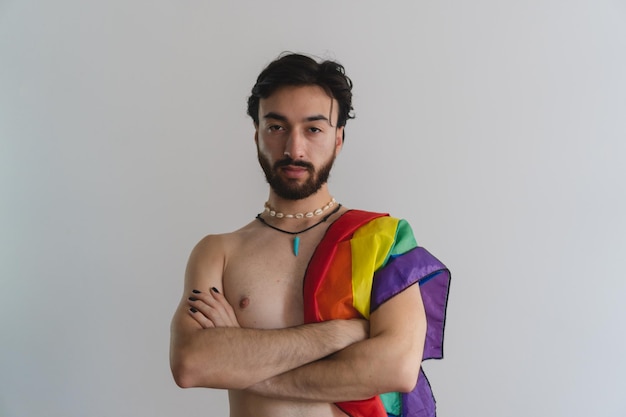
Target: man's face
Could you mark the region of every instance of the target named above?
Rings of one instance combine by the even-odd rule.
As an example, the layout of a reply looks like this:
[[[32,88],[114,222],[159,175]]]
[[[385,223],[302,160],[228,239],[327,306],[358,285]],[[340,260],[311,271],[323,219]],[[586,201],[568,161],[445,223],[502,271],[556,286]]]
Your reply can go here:
[[[261,99],[259,107],[259,124],[256,128],[255,140],[257,144],[258,158],[268,182],[276,194],[285,199],[296,200],[305,198],[317,192],[327,182],[336,154],[341,150],[343,127],[336,128],[337,114],[337,102],[330,97],[318,86],[282,87],[266,99]]]

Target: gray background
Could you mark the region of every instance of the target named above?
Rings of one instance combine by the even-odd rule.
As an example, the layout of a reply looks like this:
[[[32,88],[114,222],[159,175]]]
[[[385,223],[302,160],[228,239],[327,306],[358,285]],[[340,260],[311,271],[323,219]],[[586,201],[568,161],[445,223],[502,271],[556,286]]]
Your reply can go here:
[[[623,376],[626,372],[624,326],[626,203],[624,158],[626,151],[626,7],[624,1],[457,1],[374,2],[354,1],[280,2],[145,1],[2,0],[0,4],[0,413],[1,417],[36,416],[226,416],[227,402],[224,391],[176,388],[168,368],[169,321],[182,292],[182,276],[189,251],[204,234],[230,231],[253,219],[268,195],[255,155],[252,126],[245,114],[245,100],[258,72],[282,51],[301,51],[342,61],[355,84],[356,119],[347,124],[346,144],[331,178],[332,193],[346,206],[390,212],[411,222],[419,242],[447,263],[453,272],[444,361],[425,364],[437,397],[440,416],[625,416]]]

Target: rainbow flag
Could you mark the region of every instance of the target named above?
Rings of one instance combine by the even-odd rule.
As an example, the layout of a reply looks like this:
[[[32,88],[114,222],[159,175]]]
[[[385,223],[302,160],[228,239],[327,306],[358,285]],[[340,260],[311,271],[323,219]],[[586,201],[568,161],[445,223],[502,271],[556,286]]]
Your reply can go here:
[[[423,359],[441,359],[443,355],[443,338],[450,274],[447,268],[423,248],[417,245],[409,224],[404,220],[391,217],[385,214],[350,209],[331,225],[316,250],[308,266],[304,281],[304,311],[306,324],[334,319],[368,318],[381,304],[415,283],[420,285],[428,326],[424,349]],[[435,417],[435,401],[426,376],[420,371],[416,387],[411,393],[388,393],[366,400],[337,403],[338,407],[352,417],[386,417],[390,415],[408,417]]]

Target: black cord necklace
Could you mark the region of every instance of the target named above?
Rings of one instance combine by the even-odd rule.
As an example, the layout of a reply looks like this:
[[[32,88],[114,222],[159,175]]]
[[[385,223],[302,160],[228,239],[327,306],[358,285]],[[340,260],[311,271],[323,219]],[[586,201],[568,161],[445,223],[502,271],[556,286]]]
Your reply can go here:
[[[295,232],[288,231],[277,227],[267,223],[265,219],[262,218],[260,212],[256,217],[256,219],[266,226],[277,231],[290,235],[294,235],[293,246],[294,255],[297,256],[299,251],[299,246],[300,238],[298,235],[308,231],[316,227],[325,222],[333,215],[338,212],[341,207],[341,204],[338,204],[336,208],[331,212],[325,216],[318,222],[302,230]]]

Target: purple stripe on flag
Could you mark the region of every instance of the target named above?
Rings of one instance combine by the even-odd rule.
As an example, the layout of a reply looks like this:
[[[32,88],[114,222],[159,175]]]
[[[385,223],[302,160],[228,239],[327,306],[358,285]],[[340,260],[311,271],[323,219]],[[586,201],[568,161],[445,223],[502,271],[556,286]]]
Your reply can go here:
[[[412,285],[418,283],[425,308],[427,323],[427,331],[424,348],[423,359],[441,359],[443,355],[443,339],[447,301],[450,281],[450,272],[443,264],[423,248],[418,247],[389,261],[387,265],[375,274],[373,283],[371,303],[371,312],[375,311],[382,304]],[[417,383],[413,391],[402,395],[402,417],[436,417],[436,403],[429,382],[421,368]]]
[[[406,253],[393,259],[383,268],[375,273],[373,283],[371,305],[371,312],[375,311],[383,303],[412,285],[420,282],[421,293],[426,313],[427,323],[427,331],[423,359],[429,359],[434,358],[439,359],[443,357],[443,338],[447,300],[450,278],[450,274],[447,268],[424,248],[418,247]]]

